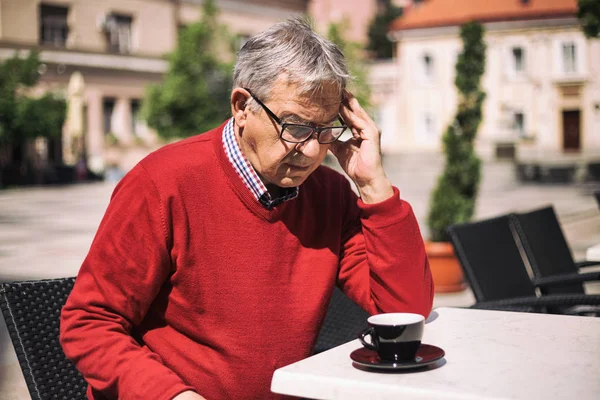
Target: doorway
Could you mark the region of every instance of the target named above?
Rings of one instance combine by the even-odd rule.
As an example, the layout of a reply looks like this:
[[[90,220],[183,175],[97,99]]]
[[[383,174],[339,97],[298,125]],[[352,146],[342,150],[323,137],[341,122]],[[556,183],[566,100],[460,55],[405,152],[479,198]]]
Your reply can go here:
[[[566,110],[562,112],[563,145],[563,151],[576,151],[580,150],[580,110]]]

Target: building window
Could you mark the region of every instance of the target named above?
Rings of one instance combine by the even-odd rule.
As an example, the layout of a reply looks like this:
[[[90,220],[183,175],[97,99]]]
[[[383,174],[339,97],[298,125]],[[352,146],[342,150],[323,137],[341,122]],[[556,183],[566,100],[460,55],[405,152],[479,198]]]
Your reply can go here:
[[[518,135],[519,138],[526,138],[527,136],[525,129],[525,117],[523,113],[521,112],[515,112],[513,115],[513,128],[514,132]]]
[[[422,139],[428,140],[433,138],[436,136],[435,125],[435,121],[433,116],[431,112],[426,112],[422,114],[421,125],[421,130],[420,128]]]
[[[434,64],[433,57],[429,54],[425,54],[422,59],[423,63],[423,67],[424,75],[429,80],[433,78],[434,72]]]
[[[525,66],[526,68],[525,59],[525,52],[523,48],[521,47],[513,47],[512,49],[513,67],[515,72],[517,73],[521,73],[525,72]]]
[[[103,22],[103,29],[106,36],[108,47],[108,51],[118,53],[127,54],[131,52],[132,26],[132,17],[125,15],[112,13],[106,16],[105,20]]]
[[[576,47],[575,43],[571,42],[567,42],[562,44],[563,71],[566,73],[573,73],[577,71]]]
[[[429,112],[425,116],[425,121],[424,119],[425,125],[425,131],[428,136],[434,136],[435,132],[435,129],[433,117]]]
[[[40,44],[45,45],[51,45],[55,47],[62,48],[66,47],[69,30],[67,22],[68,11],[69,11],[68,7],[53,6],[41,4],[39,10],[39,26],[40,30],[39,35]]]
[[[113,126],[112,122],[115,105],[115,98],[103,98],[103,126],[105,134],[112,134]]]

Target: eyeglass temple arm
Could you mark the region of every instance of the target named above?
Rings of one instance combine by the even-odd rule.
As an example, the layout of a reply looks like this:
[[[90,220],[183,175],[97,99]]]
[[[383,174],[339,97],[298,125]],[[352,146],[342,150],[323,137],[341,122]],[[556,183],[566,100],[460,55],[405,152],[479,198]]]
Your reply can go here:
[[[257,103],[266,111],[268,115],[274,119],[279,125],[282,125],[282,122],[268,107],[251,92],[248,88],[244,88]]]

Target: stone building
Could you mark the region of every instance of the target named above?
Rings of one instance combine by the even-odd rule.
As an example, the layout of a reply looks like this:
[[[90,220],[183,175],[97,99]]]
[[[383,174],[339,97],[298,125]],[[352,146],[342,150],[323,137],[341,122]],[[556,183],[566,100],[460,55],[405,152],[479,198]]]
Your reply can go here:
[[[456,60],[462,46],[459,34],[459,25],[474,19],[482,22],[486,30],[485,40],[487,45],[486,69],[482,84],[487,96],[484,106],[484,117],[478,138],[478,148],[483,155],[492,155],[514,145],[521,156],[547,158],[549,154],[563,154],[594,155],[600,151],[600,41],[585,39],[576,16],[577,0],[425,0],[405,11],[404,15],[393,23],[390,34],[397,43],[397,81],[395,93],[398,103],[397,112],[392,114],[395,136],[386,142],[388,151],[419,151],[440,150],[441,135],[454,116],[457,100],[454,82]]]

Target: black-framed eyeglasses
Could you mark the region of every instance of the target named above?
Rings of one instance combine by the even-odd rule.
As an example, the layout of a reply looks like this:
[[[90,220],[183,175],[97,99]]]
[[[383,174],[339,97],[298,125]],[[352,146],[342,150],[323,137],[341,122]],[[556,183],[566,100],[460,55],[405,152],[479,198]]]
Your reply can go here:
[[[260,100],[248,89],[244,88],[251,96],[267,113],[273,119],[281,126],[280,137],[283,140],[290,143],[302,143],[308,141],[316,131],[318,143],[327,144],[335,142],[345,131],[348,127],[344,123],[339,113],[337,117],[340,125],[320,127],[315,127],[310,125],[289,123],[284,122],[278,117]]]

